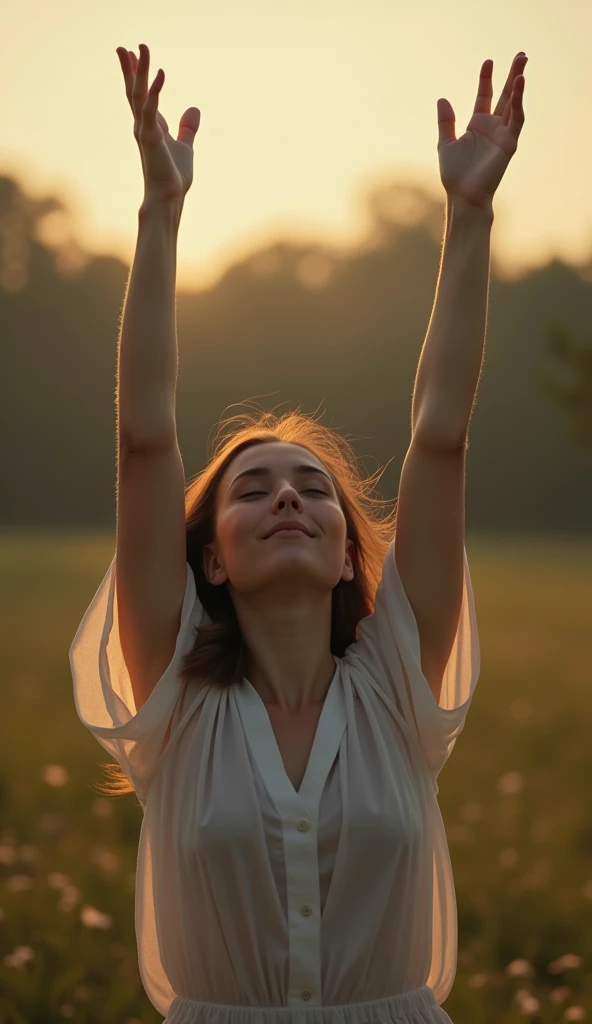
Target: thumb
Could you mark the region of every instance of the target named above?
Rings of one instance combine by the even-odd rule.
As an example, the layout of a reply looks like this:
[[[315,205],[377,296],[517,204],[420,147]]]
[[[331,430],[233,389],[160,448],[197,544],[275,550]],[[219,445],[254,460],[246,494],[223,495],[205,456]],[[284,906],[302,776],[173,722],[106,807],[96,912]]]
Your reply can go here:
[[[179,127],[179,131],[177,141],[182,142],[192,147],[198,129],[200,124],[201,114],[199,109],[195,107],[190,107],[185,111],[180,120]]]
[[[444,98],[440,98],[437,102],[438,124],[439,131],[438,148],[442,145],[456,140],[455,129],[455,115],[452,106],[448,100]]]

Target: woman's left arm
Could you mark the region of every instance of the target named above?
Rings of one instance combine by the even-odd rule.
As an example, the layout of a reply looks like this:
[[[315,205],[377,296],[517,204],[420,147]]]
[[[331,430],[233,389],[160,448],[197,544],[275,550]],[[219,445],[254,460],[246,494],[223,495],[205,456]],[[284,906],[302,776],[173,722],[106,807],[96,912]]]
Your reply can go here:
[[[522,73],[528,58],[522,52],[516,56],[494,113],[491,114],[493,61],[487,59],[482,66],[478,94],[473,115],[463,136],[455,138],[455,114],[447,99],[438,99],[439,142],[438,149],[441,179],[446,192],[446,220],[443,250],[434,306],[417,371],[412,402],[412,436],[431,447],[457,449],[465,444],[483,360],[488,298],[491,231],[493,223],[493,196],[516,149],[524,118],[522,101],[525,81]]]

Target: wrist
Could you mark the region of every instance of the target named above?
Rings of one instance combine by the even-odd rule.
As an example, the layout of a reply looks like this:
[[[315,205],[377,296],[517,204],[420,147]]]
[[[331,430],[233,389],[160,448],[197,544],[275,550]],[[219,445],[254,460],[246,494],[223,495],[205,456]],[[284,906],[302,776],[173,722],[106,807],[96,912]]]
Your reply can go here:
[[[451,193],[446,193],[446,206],[447,212],[453,215],[455,219],[463,219],[492,224],[494,219],[493,202],[491,198],[482,204],[477,204],[471,203],[462,197]]]
[[[172,230],[178,230],[183,209],[184,197],[178,199],[162,201],[145,197],[138,211],[138,217],[140,222],[152,221],[155,220],[170,226]]]

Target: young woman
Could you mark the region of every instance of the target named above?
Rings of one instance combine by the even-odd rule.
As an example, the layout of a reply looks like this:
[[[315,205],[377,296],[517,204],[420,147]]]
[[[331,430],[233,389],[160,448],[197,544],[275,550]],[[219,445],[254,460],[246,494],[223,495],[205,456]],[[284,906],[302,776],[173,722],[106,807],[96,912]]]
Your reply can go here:
[[[184,200],[193,178],[193,143],[201,118],[197,107],[184,112],[176,141],[157,109],[163,71],[148,88],[149,48],[140,46],[140,56],[118,49],[145,177],[137,246],[125,304],[118,367],[118,497],[116,554],[71,643],[70,657],[78,717],[117,762],[117,792],[136,791],[143,810],[136,883],[136,927],[141,977],[151,1002],[171,1024],[437,1024],[451,1020],[441,1007],[454,982],[457,952],[456,902],[449,854],[438,802],[438,777],[465,722],[479,674],[480,654],[474,600],[464,541],[464,488],[467,433],[483,356],[493,195],[514,152],[523,122],[524,54],[516,56],[496,109],[491,114],[492,60],[482,64],[476,107],[465,134],[456,140],[452,106],[438,99],[440,170],[447,197],[445,242],[435,307],[418,370],[412,410],[412,438],[402,471],[396,514],[381,518],[348,441],[301,413],[237,417],[199,478],[186,488],[175,423],[177,356],[175,324],[176,241]]]

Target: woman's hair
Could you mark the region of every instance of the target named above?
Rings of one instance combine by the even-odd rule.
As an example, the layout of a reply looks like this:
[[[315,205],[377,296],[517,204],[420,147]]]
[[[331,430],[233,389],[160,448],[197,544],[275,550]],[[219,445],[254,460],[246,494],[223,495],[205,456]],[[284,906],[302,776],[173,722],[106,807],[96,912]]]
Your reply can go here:
[[[382,518],[377,515],[378,508],[389,504],[388,500],[371,496],[379,471],[366,478],[357,471],[359,457],[346,439],[311,417],[294,410],[280,416],[265,411],[258,416],[245,413],[222,422],[231,427],[229,436],[220,438],[206,467],[185,489],[185,511],[187,560],[194,574],[197,595],[212,623],[197,627],[194,647],[182,658],[178,674],[184,688],[196,681],[226,687],[247,675],[245,646],[232,600],[225,585],[212,585],[205,576],[202,559],[203,546],[215,541],[216,497],[221,479],[232,460],[242,451],[253,446],[281,442],[298,444],[317,456],[331,475],[346,522],[346,535],[353,543],[352,557],[354,576],[351,581],[340,580],[333,589],[330,646],[332,654],[342,658],[347,647],[356,640],[358,622],[373,612],[376,591],[381,578],[386,551],[395,534],[396,508]],[[112,776],[109,782],[96,785],[103,795],[122,795],[135,790],[117,762],[101,765]]]

